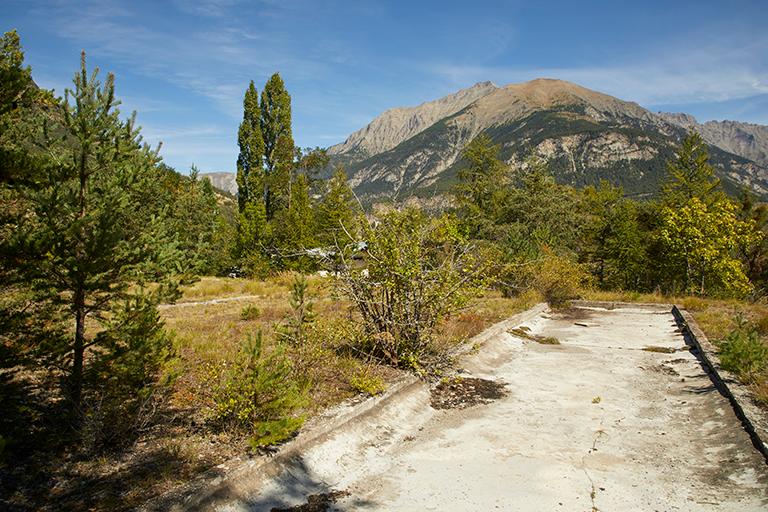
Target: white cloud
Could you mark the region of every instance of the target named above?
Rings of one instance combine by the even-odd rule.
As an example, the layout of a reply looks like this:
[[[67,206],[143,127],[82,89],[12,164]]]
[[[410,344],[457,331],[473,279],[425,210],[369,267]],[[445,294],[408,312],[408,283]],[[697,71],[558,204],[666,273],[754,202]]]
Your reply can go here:
[[[455,64],[451,63],[435,65],[430,68],[433,73],[455,86],[464,86],[483,80],[492,80],[503,84],[524,81],[540,77],[559,78],[643,104],[714,102],[743,98],[768,93],[768,68],[756,57],[768,53],[768,37],[763,36],[744,43],[716,38],[709,44],[699,44],[694,40],[689,42],[687,48],[677,45],[657,46],[652,53],[639,58],[629,59],[621,63],[578,67],[557,67],[523,68],[504,66],[484,66]]]

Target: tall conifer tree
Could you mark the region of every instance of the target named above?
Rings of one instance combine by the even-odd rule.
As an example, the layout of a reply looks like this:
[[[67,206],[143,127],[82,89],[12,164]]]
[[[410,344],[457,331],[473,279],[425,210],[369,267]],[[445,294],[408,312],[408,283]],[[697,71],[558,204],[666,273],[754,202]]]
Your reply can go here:
[[[351,189],[347,182],[347,177],[342,167],[338,167],[328,182],[326,193],[317,208],[317,229],[320,240],[324,245],[332,245],[346,238],[346,234],[354,235],[356,231],[356,217],[359,211]]]

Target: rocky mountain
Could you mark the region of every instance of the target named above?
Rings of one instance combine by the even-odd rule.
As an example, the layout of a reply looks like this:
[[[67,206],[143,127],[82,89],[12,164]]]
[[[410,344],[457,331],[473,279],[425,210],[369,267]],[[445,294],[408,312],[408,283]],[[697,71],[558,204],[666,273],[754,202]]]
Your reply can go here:
[[[199,177],[208,177],[214,187],[218,189],[233,195],[237,194],[238,189],[236,181],[236,174],[229,172],[210,172],[206,173],[201,173]]]
[[[434,101],[424,103],[416,107],[396,108],[388,110],[376,118],[364,128],[353,133],[342,143],[331,147],[327,150],[330,155],[344,155],[356,160],[379,154],[392,148],[411,137],[421,132],[441,119],[454,114],[484,96],[496,91],[498,87],[491,82],[479,82],[473,86]]]
[[[626,192],[639,195],[655,193],[665,174],[665,162],[670,159],[688,127],[679,119],[653,113],[637,105],[562,80],[539,79],[498,88],[490,82],[484,82],[441,99],[414,107],[389,110],[341,143],[328,150],[336,162],[345,164],[351,183],[358,193],[374,198],[383,197],[401,199],[411,196],[427,197],[439,195],[450,187],[462,165],[461,154],[465,145],[481,133],[486,133],[501,149],[501,157],[510,164],[520,167],[531,153],[547,158],[558,181],[579,186],[598,183],[602,178],[623,186]],[[748,154],[721,129],[717,144],[708,138],[712,161],[728,189],[733,191],[748,185],[762,195],[768,194],[768,169],[758,150]]]
[[[724,150],[751,160],[764,167],[768,167],[768,126],[734,121],[709,121],[701,124],[691,115],[680,113],[658,113],[667,121],[687,129],[693,129],[700,133],[705,141]]]

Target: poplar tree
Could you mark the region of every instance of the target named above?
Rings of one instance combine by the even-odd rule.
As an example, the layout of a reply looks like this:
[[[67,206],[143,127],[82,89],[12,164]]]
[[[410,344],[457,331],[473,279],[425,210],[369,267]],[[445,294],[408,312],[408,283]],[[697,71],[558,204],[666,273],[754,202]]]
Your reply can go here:
[[[239,153],[237,163],[238,206],[241,213],[245,210],[246,205],[250,202],[263,201],[265,192],[265,183],[262,169],[265,146],[261,129],[259,100],[257,91],[252,80],[244,96],[243,107],[243,120],[240,125],[238,133],[238,139]]]
[[[269,79],[261,93],[261,131],[264,143],[264,203],[267,220],[271,220],[279,210],[287,208],[290,201],[290,191],[294,161],[294,144],[291,125],[291,99],[279,74],[275,73]]]
[[[315,234],[315,216],[309,196],[309,181],[306,175],[301,174],[296,177],[291,188],[291,197],[290,206],[281,213],[281,228],[280,239],[283,250],[293,254],[297,254],[314,246],[316,241]],[[312,265],[303,257],[295,256],[294,263],[288,262],[293,268],[306,270]]]

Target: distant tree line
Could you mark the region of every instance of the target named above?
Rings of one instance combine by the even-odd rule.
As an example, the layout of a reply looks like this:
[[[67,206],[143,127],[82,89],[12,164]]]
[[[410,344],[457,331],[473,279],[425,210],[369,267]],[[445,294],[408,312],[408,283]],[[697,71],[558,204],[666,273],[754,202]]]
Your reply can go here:
[[[621,188],[604,181],[580,190],[556,183],[544,162],[534,157],[518,168],[511,168],[498,159],[498,148],[484,134],[474,140],[464,151],[465,169],[460,172],[455,194],[457,212],[465,230],[475,239],[492,244],[500,250],[505,266],[499,277],[500,285],[511,291],[524,287],[542,276],[529,270],[554,261],[570,269],[564,274],[577,275],[601,288],[631,291],[742,297],[764,293],[768,278],[765,231],[768,223],[765,207],[757,204],[747,189],[738,200],[725,196],[710,164],[706,146],[699,135],[693,133],[686,138],[667,167],[667,176],[658,198],[640,201],[625,197]]]

